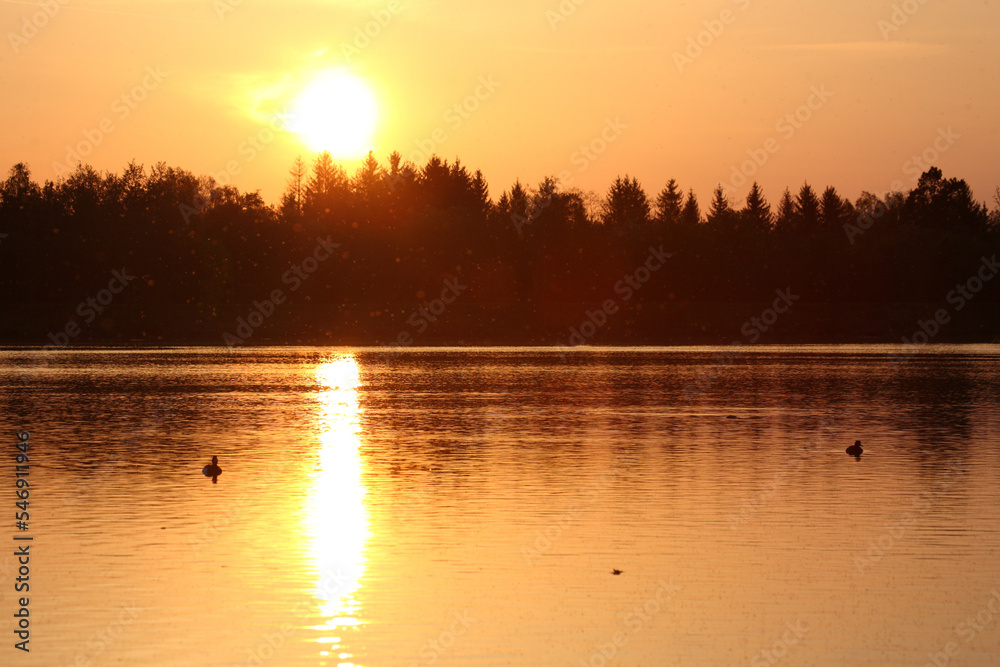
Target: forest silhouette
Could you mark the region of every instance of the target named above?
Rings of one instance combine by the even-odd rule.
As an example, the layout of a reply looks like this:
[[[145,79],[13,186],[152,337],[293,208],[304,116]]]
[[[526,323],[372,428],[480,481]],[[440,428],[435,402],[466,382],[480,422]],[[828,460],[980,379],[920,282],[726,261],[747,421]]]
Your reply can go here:
[[[297,159],[280,203],[272,207],[259,196],[161,163],[148,169],[132,162],[120,173],[101,173],[84,164],[59,182],[35,183],[26,164],[16,164],[0,186],[0,266],[4,311],[0,343],[22,345],[167,344],[252,345],[622,344],[898,342],[924,330],[919,342],[989,342],[1000,336],[1000,281],[986,275],[1000,244],[1000,213],[977,201],[966,182],[929,168],[909,192],[867,193],[852,202],[832,188],[786,190],[773,206],[755,183],[745,201],[731,202],[720,185],[705,208],[673,179],[651,197],[634,177],[618,177],[602,197],[562,187],[551,177],[531,188],[518,182],[494,198],[481,172],[433,156],[423,167],[403,162],[397,152],[383,166],[370,154],[352,176],[324,152],[310,166]]]

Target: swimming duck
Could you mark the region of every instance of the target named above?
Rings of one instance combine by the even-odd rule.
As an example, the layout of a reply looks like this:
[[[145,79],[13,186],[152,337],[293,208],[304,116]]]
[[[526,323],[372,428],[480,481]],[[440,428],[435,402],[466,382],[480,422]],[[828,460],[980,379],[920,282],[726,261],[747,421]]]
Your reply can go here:
[[[218,457],[213,455],[211,464],[204,467],[203,470],[203,474],[206,476],[216,477],[222,474],[222,469],[218,465]]]
[[[855,444],[847,448],[846,451],[849,455],[860,457],[863,452],[860,439],[854,443]]]
[[[620,575],[624,572],[621,570],[617,569],[613,569],[612,572],[613,575]]]

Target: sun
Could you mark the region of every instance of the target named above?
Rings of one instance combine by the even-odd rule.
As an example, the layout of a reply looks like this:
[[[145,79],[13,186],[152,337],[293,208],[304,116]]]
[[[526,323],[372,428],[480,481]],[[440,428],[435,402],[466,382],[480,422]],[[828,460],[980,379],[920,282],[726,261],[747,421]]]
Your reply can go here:
[[[318,73],[302,90],[292,104],[288,128],[300,136],[302,140],[311,150],[328,151],[336,158],[358,158],[364,156],[372,147],[372,140],[378,120],[378,109],[375,96],[370,87],[359,77],[340,69],[330,69]]]

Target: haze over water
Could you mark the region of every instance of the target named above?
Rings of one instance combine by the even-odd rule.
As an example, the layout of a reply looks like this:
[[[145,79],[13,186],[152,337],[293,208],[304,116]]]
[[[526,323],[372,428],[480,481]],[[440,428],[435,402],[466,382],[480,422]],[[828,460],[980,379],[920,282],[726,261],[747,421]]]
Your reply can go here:
[[[1000,355],[996,346],[926,347],[921,355],[895,357],[896,347],[756,347],[730,358],[728,348],[577,349],[563,357],[551,349],[474,348],[403,351],[300,348],[0,351],[0,388],[7,432],[30,429],[32,446],[32,654],[14,664],[271,665],[924,665],[950,649],[950,665],[996,665],[1000,659],[1000,608],[1000,442]],[[12,609],[12,556],[0,557],[3,609]],[[215,484],[200,472],[214,454],[224,471]],[[843,451],[858,438],[866,450],[859,462]]]

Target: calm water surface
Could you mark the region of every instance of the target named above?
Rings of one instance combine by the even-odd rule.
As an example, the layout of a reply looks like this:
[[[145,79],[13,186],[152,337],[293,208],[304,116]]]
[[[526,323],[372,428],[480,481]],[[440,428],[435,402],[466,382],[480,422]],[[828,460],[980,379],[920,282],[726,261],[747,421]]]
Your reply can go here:
[[[546,349],[411,350],[394,357],[372,349],[172,349],[137,351],[0,351],[0,396],[11,505],[15,430],[31,431],[31,655],[12,650],[14,556],[0,556],[0,614],[6,619],[0,663],[50,665],[623,665],[928,665],[936,653],[951,665],[1000,665],[1000,377],[997,347],[934,347],[902,360],[888,347],[774,347],[726,357],[726,349],[600,349],[560,354]],[[200,472],[214,453],[224,471],[215,483]],[[866,448],[860,462],[843,452],[858,437]],[[13,545],[13,516],[0,538]]]

